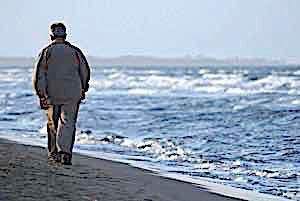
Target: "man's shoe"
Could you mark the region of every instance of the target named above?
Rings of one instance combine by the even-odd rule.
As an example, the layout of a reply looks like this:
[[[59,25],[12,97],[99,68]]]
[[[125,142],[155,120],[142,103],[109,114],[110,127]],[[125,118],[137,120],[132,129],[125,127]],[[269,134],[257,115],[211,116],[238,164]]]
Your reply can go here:
[[[72,165],[71,160],[72,157],[71,154],[66,153],[62,153],[61,156],[61,161],[60,162],[64,165]]]

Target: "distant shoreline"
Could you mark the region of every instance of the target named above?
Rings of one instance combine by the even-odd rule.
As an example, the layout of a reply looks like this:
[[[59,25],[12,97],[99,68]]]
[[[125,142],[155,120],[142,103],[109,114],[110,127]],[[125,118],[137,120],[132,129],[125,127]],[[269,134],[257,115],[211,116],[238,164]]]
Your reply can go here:
[[[182,66],[186,67],[215,66],[285,66],[289,65],[296,66],[300,64],[294,63],[289,63],[284,61],[278,60],[269,60],[261,58],[237,58],[221,59],[217,59],[209,57],[188,57],[172,58],[168,58],[144,56],[125,56],[106,58],[92,56],[88,56],[87,58],[91,66],[131,66],[135,67],[154,66],[168,66],[177,67]],[[35,61],[34,57],[0,57],[0,67],[7,66],[32,66]]]

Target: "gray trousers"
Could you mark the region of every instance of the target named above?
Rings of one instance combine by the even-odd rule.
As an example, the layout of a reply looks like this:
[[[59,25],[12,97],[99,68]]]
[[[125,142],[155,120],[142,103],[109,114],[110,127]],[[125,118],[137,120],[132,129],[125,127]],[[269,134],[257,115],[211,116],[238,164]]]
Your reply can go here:
[[[76,128],[76,124],[79,107],[79,103],[78,102],[74,103],[71,103],[59,105],[49,105],[47,112],[48,121],[47,125],[48,141],[48,156],[56,156],[58,152],[62,152],[67,153],[72,155],[72,150],[74,145]]]

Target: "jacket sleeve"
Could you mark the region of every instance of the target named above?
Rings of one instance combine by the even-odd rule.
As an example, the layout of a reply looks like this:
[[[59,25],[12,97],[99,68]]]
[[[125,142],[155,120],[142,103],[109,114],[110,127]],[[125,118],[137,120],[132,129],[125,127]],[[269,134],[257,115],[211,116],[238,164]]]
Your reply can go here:
[[[84,92],[87,92],[89,88],[90,72],[90,68],[87,60],[83,53],[78,49],[77,48],[77,53],[79,61],[79,73],[82,85]]]
[[[47,65],[46,60],[46,54],[47,50],[45,49],[39,53],[39,54],[36,62],[34,66],[32,80],[34,89],[36,93],[39,97],[47,97],[47,86],[46,69]]]

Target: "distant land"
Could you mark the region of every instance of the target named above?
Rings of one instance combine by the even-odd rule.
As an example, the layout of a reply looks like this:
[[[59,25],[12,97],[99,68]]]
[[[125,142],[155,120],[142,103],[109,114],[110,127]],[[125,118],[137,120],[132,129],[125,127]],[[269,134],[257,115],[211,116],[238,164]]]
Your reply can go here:
[[[260,66],[283,65],[288,65],[291,63],[281,60],[271,60],[260,58],[239,58],[239,57],[223,59],[218,59],[210,57],[200,56],[188,56],[176,58],[153,57],[149,56],[137,56],[127,55],[129,56],[124,56],[108,58],[90,56],[87,58],[91,66],[137,66],[135,67],[144,66],[184,66],[188,67],[193,66],[251,66]],[[34,57],[0,57],[0,66],[32,66],[35,61]]]

